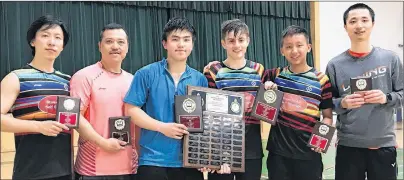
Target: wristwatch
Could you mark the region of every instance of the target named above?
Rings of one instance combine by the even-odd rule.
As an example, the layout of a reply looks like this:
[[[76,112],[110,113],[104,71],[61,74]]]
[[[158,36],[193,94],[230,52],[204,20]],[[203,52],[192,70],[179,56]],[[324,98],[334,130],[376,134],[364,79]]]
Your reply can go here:
[[[387,93],[386,96],[386,103],[390,102],[391,100],[392,102],[392,95],[389,93]]]

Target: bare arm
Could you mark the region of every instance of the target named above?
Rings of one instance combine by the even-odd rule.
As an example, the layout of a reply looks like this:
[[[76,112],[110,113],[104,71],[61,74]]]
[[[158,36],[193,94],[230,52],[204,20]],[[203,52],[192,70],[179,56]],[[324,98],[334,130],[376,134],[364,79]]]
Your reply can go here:
[[[125,103],[125,110],[127,115],[131,116],[131,120],[138,126],[141,128],[142,128],[154,131],[160,132],[160,127],[165,123],[156,120],[152,118],[144,112],[141,108]]]
[[[51,136],[55,136],[64,129],[69,130],[66,126],[54,121],[43,121],[23,120],[15,118],[7,113],[8,113],[14,103],[20,92],[20,86],[18,77],[13,73],[9,73],[1,82],[1,132],[10,132],[15,133],[28,132],[41,133],[45,135]]]
[[[332,113],[332,108],[330,108],[322,110],[323,121],[322,122],[328,125],[332,125],[333,124]]]
[[[98,146],[101,147],[106,150],[110,150],[109,147],[105,147],[109,142],[108,143],[109,140],[103,137],[94,130],[92,126],[82,114],[84,114],[83,110],[80,115],[79,126],[79,127],[77,130],[81,137],[94,143]],[[111,151],[119,150],[124,148],[119,145],[125,145],[126,143],[122,141],[116,140],[113,141],[117,141],[120,143],[115,143],[115,145],[110,145],[115,149],[111,149]]]
[[[135,124],[141,128],[147,129],[153,131],[159,132],[169,137],[177,139],[181,139],[183,135],[184,134],[188,134],[187,128],[183,124],[171,123],[166,123],[156,120],[152,118],[148,115],[139,107],[126,103],[125,104],[125,114],[126,114],[131,117],[131,119]]]

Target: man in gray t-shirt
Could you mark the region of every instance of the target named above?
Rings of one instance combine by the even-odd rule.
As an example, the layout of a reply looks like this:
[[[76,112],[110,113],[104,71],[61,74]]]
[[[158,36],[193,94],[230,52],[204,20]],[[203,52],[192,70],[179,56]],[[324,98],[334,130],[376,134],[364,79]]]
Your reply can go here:
[[[394,129],[394,125],[393,114],[394,108],[399,107],[403,99],[403,66],[398,56],[391,51],[372,46],[369,39],[374,23],[374,11],[365,4],[359,3],[348,8],[345,12],[343,17],[344,21],[344,26],[351,41],[351,45],[350,49],[342,53],[334,58],[328,63],[326,73],[329,77],[333,88],[333,96],[334,110],[337,114],[338,143],[335,168],[336,180],[361,179],[365,179],[366,173],[368,179],[397,179],[396,148],[396,139]],[[351,94],[350,79],[357,77],[371,77],[372,81],[372,89],[362,94],[355,93]]]

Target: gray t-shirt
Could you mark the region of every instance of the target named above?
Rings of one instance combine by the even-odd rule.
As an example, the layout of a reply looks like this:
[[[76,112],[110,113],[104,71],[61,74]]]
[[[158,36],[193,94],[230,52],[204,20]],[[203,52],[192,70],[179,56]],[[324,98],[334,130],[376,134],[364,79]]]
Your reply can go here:
[[[337,114],[338,144],[351,147],[369,148],[376,147],[387,147],[396,145],[396,139],[394,129],[393,110],[401,104],[403,100],[403,66],[398,55],[390,51],[375,46],[368,55],[358,58],[351,55],[346,51],[332,59],[327,66],[326,73],[329,77],[333,88],[333,96],[334,110]],[[341,107],[341,101],[343,97],[350,94],[350,78],[359,77],[362,76],[372,76],[372,89],[379,89],[386,94],[390,93],[393,99],[385,104],[367,104],[355,109],[345,109]]]

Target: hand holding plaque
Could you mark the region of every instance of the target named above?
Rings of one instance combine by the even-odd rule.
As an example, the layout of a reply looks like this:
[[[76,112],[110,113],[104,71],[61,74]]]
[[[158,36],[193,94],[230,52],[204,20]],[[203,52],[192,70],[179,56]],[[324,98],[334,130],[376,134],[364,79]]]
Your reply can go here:
[[[311,147],[316,148],[320,148],[323,153],[326,153],[329,147],[336,128],[328,125],[321,122],[317,122],[314,127],[313,130],[311,137],[308,143],[308,146]]]
[[[357,93],[362,94],[367,91],[372,90],[372,78],[370,77],[362,77],[358,78],[351,78],[350,80],[351,94]]]
[[[80,113],[80,100],[81,99],[72,97],[64,96],[58,96],[57,99],[56,117],[56,121],[60,123],[65,125],[70,128],[78,128]]]
[[[193,133],[199,133],[203,132],[202,110],[202,101],[200,96],[185,95],[183,96],[175,96],[175,116],[176,122],[184,125],[188,128],[188,132]]]
[[[260,89],[258,91],[253,105],[252,112],[251,116],[256,117],[254,118],[260,119],[273,125],[275,125],[280,107],[282,102],[283,94],[283,92],[276,90],[265,90],[264,85],[260,85]]]
[[[109,120],[109,130],[110,138],[114,138],[125,142],[128,143],[125,145],[130,145],[131,143],[131,137],[130,118],[131,120],[130,116],[120,116],[118,117],[110,117]]]

